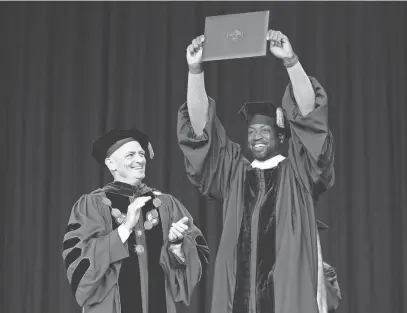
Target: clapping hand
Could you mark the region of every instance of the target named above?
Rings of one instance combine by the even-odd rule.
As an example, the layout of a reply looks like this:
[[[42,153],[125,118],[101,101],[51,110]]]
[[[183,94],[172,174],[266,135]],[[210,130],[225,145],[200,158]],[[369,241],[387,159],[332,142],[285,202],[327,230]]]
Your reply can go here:
[[[187,224],[188,222],[188,217],[183,217],[182,219],[175,223],[172,223],[172,225],[169,231],[169,233],[168,237],[170,242],[176,242],[183,239],[186,233],[189,228]]]

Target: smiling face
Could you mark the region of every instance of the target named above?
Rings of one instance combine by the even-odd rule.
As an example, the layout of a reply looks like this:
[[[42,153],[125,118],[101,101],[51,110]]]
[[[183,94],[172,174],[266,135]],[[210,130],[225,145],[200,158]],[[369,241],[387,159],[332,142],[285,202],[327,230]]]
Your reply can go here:
[[[110,157],[106,159],[105,163],[113,175],[115,180],[130,184],[135,185],[141,182],[145,177],[145,168],[146,166],[145,151],[137,141],[130,141],[122,146],[113,153]]]
[[[251,124],[248,128],[248,147],[252,154],[253,158],[262,161],[266,160],[278,154],[279,152],[280,144],[277,132],[274,128],[269,125],[265,124]]]

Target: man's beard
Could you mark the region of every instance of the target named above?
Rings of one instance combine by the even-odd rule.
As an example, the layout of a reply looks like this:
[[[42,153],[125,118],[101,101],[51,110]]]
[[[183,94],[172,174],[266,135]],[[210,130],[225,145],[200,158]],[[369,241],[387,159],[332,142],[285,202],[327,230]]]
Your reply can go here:
[[[267,160],[271,155],[271,154],[268,149],[266,152],[261,152],[253,151],[252,149],[251,153],[253,158],[257,160],[262,161]]]

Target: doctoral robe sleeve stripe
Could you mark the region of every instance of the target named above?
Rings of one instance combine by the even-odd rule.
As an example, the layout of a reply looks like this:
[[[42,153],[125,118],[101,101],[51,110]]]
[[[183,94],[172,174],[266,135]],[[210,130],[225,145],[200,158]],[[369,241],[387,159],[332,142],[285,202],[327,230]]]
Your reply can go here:
[[[199,245],[205,245],[206,247],[207,243],[203,236],[202,235],[198,235],[195,239],[195,242]]]
[[[69,233],[70,232],[74,231],[80,228],[81,227],[83,226],[79,223],[72,223],[67,225],[65,234]]]
[[[73,247],[78,243],[80,242],[80,239],[77,237],[72,237],[74,238],[67,239],[67,240],[63,242],[63,249],[64,251],[69,249]]]
[[[74,271],[72,277],[71,286],[73,294],[75,294],[78,288],[80,282],[88,269],[89,269],[90,265],[90,261],[88,258],[84,258],[86,259],[83,259],[79,262]]]
[[[196,242],[197,248],[198,256],[200,260],[202,265],[204,266],[208,264],[209,264],[209,260],[210,254],[209,249],[207,245],[207,243],[205,239],[202,235],[198,235],[195,239],[195,244]]]
[[[335,150],[335,147],[332,133],[329,129],[320,154],[317,163],[318,167],[323,168],[328,166],[332,163],[334,158],[333,158]]]
[[[68,253],[65,259],[65,265],[67,271],[69,267],[69,266],[78,259],[81,255],[82,250],[79,248],[74,248],[73,250]]]

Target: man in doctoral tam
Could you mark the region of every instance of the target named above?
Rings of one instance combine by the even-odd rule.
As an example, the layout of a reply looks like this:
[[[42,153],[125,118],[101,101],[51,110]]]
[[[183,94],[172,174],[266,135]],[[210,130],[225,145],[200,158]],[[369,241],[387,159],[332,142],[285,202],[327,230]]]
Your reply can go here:
[[[201,231],[194,225],[191,215],[177,199],[168,194],[163,194],[143,183],[145,177],[146,161],[145,155],[147,151],[153,158],[153,151],[146,135],[133,128],[125,130],[113,129],[95,141],[93,145],[93,156],[99,163],[107,166],[114,180],[103,187],[81,197],[73,206],[63,243],[63,257],[66,269],[66,273],[77,302],[83,309],[83,313],[176,313],[176,301],[189,306],[192,292],[199,281],[209,256],[207,245]]]
[[[178,115],[178,141],[185,158],[185,166],[189,179],[203,195],[223,201],[223,230],[216,259],[211,313],[327,313],[325,292],[323,267],[320,261],[318,233],[314,211],[316,202],[320,194],[331,188],[334,182],[334,141],[328,126],[328,109],[326,93],[315,78],[307,76],[292,48],[288,38],[280,32],[271,30],[267,34],[271,53],[276,57],[283,60],[290,80],[282,101],[282,107],[278,107],[269,102],[246,103],[238,113],[248,124],[248,147],[255,161],[251,163],[243,156],[241,146],[230,140],[216,114],[216,103],[206,95],[202,62],[203,36],[197,37],[187,49],[186,56],[189,67],[187,101],[180,109]],[[289,149],[287,158],[281,155],[281,145],[288,140]]]

